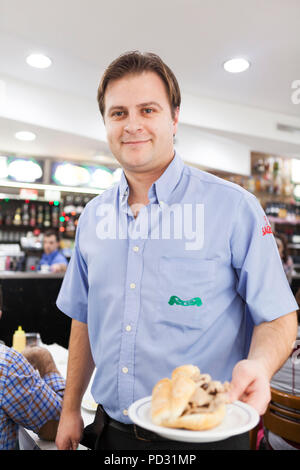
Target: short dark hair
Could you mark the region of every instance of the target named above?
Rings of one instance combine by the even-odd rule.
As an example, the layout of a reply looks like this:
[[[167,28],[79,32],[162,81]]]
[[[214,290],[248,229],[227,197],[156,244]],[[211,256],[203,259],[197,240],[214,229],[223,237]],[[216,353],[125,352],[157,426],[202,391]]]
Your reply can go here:
[[[44,237],[49,237],[53,235],[56,237],[56,241],[58,242],[60,241],[60,237],[58,233],[55,229],[48,229],[46,232],[45,230]]]
[[[119,79],[129,74],[140,74],[145,71],[151,71],[157,74],[161,78],[165,85],[173,118],[177,108],[180,107],[181,101],[181,95],[179,86],[176,77],[172,71],[162,60],[158,55],[149,52],[143,53],[139,51],[130,51],[121,55],[110,64],[105,71],[102,77],[98,88],[97,99],[100,111],[104,118],[105,108],[104,99],[107,86],[110,81]]]

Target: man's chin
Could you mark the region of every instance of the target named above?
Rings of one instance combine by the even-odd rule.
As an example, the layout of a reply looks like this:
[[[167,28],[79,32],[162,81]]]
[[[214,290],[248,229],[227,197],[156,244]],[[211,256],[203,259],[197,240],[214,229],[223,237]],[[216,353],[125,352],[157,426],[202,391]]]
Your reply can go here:
[[[123,160],[122,165],[124,169],[132,170],[133,171],[144,171],[142,170],[147,169],[151,168],[151,164],[153,160],[151,156],[147,155],[146,157],[145,155],[141,156],[134,155],[134,156],[130,155],[126,155],[122,160]]]

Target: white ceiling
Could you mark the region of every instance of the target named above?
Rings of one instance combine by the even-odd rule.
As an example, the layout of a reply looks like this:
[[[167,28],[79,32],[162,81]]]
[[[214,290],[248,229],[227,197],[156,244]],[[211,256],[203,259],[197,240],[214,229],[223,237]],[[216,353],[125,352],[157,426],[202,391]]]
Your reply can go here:
[[[0,0],[0,78],[14,79],[20,84],[33,85],[42,90],[49,90],[91,103],[94,112],[97,106],[96,93],[99,80],[104,69],[116,56],[128,50],[136,49],[158,53],[174,71],[179,81],[183,95],[195,97],[195,107],[204,99],[235,105],[246,113],[249,108],[267,111],[274,117],[274,124],[279,115],[291,124],[300,122],[300,105],[293,104],[291,98],[293,81],[300,78],[300,0],[108,0],[50,0]],[[69,147],[70,134],[66,133],[66,146],[61,133],[57,142],[59,152],[49,134],[39,151],[69,156],[73,152],[76,141]],[[242,74],[227,74],[221,64],[227,59],[239,55],[249,58],[251,65],[250,69]],[[33,69],[24,62],[29,52],[43,52],[52,58],[53,66],[46,70]],[[9,136],[10,123],[4,115],[0,121],[0,149],[15,151],[16,143]],[[82,155],[86,151],[91,155],[101,151],[100,138],[97,146],[95,135],[89,136],[85,132],[86,142],[81,141],[76,155]],[[237,138],[245,139],[245,133],[217,128],[218,133],[224,132]],[[300,155],[300,136],[298,141],[285,139]],[[276,138],[271,146],[271,135],[269,152],[276,150]],[[21,115],[13,114],[14,121],[22,121]],[[290,147],[280,145],[280,151],[289,151]],[[253,134],[250,139],[250,145],[256,146]],[[57,125],[56,131],[64,133],[65,129]],[[73,113],[80,113],[79,103]],[[30,122],[38,126],[38,122]]]

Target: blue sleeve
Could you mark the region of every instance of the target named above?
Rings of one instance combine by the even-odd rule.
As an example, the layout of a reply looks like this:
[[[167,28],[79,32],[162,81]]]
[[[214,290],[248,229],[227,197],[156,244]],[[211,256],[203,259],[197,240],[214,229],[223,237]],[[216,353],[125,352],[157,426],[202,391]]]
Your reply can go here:
[[[41,265],[43,264],[47,264],[46,260],[45,262],[44,259],[45,255],[44,253],[41,257],[37,267],[37,270],[40,270],[41,269]]]
[[[236,271],[238,278],[237,290],[239,294],[245,301],[254,324],[273,320],[281,316],[297,310],[298,306],[289,285],[269,222],[258,200],[251,193],[243,194],[238,208],[231,240],[232,264]]]
[[[68,262],[64,255],[60,252],[58,252],[51,264],[63,264],[68,265]]]
[[[81,253],[79,241],[80,235],[80,217],[76,232],[75,242],[75,246],[63,280],[63,282],[56,303],[58,308],[64,313],[72,318],[82,322],[87,323],[88,293],[88,270],[87,265]]]

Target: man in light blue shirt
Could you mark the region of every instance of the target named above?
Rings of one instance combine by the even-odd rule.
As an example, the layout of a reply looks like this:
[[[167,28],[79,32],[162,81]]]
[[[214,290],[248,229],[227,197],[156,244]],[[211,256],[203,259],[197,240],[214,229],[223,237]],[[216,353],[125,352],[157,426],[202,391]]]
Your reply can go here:
[[[59,251],[59,238],[58,233],[54,230],[50,229],[45,232],[43,240],[43,246],[44,252],[41,258],[38,266],[38,270],[45,270],[45,266],[47,271],[56,272],[65,272],[68,264],[66,257]]]
[[[254,406],[262,415],[269,401],[269,380],[289,354],[296,334],[296,303],[286,279],[268,220],[255,197],[240,187],[186,165],[174,150],[173,139],[177,129],[180,103],[180,93],[176,78],[160,58],[151,54],[130,53],[112,62],[103,76],[98,93],[99,106],[104,119],[110,148],[124,169],[120,182],[89,202],[79,220],[75,248],[57,302],[58,307],[73,319],[69,353],[68,377],[63,409],[56,442],[60,449],[76,448],[81,436],[80,403],[95,364],[96,372],[92,390],[95,401],[101,404],[109,417],[118,423],[130,425],[127,408],[135,401],[151,394],[153,386],[163,377],[169,377],[174,368],[183,364],[194,364],[217,380],[232,380],[231,400],[240,399]]]

